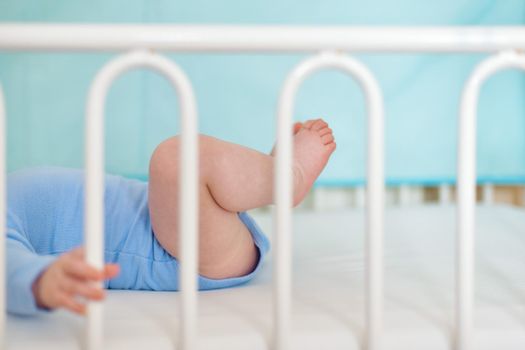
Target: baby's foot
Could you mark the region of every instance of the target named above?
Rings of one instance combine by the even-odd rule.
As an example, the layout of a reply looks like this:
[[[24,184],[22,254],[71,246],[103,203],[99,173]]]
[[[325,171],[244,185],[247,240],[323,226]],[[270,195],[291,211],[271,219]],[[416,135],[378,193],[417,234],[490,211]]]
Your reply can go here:
[[[326,122],[321,119],[310,120],[301,125],[297,130],[294,127],[294,170],[294,206],[299,204],[304,198],[313,184],[324,168],[330,156],[336,148],[332,131]]]
[[[294,136],[302,127],[304,125],[300,122],[295,122],[293,126],[293,132]],[[274,145],[270,153],[271,156],[275,156],[276,154],[275,155],[276,149]]]

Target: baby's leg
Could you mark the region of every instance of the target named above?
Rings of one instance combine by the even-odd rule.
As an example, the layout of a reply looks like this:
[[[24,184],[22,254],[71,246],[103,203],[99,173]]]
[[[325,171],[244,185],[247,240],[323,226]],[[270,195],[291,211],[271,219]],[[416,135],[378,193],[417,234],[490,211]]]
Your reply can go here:
[[[271,204],[273,200],[273,175],[274,159],[272,155],[267,155],[251,149],[206,136],[199,136],[199,273],[207,277],[218,278],[241,276],[251,271],[255,265],[258,253],[248,230],[238,217],[237,212]],[[175,257],[179,257],[178,220],[178,202],[180,138],[173,137],[160,144],[153,154],[150,164],[149,204],[153,229],[157,238],[166,250]],[[335,147],[331,131],[324,122],[319,120],[307,123],[294,136],[294,203],[300,202],[321,171]]]
[[[218,186],[216,178],[222,179],[228,186],[235,168],[224,164],[221,158],[225,158],[227,152],[236,152],[234,145],[206,136],[199,136],[199,263],[198,268],[201,275],[211,278],[224,278],[245,275],[253,269],[257,261],[258,252],[247,228],[239,219],[236,211],[223,208],[215,199],[212,194],[212,190]],[[157,238],[164,248],[174,257],[179,257],[179,237],[178,232],[179,216],[179,165],[181,146],[179,137],[173,137],[159,144],[152,157],[150,163],[149,196],[149,207],[153,230]],[[254,171],[262,171],[263,166],[269,166],[265,155],[253,151],[260,169]]]

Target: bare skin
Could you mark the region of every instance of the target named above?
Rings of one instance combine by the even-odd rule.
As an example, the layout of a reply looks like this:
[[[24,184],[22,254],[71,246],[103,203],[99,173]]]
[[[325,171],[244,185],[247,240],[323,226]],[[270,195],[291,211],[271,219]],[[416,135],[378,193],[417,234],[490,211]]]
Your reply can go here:
[[[242,146],[226,142],[212,137],[201,135],[199,139],[199,273],[209,278],[218,279],[241,276],[252,271],[258,259],[258,251],[247,228],[240,220],[236,213],[273,204],[274,150],[268,155]],[[118,266],[108,263],[102,272],[85,264],[81,249],[77,249],[63,255],[47,268],[33,285],[33,292],[39,306],[49,308],[62,307],[79,314],[85,313],[85,305],[77,300],[76,295],[92,300],[104,299],[103,291],[95,288],[88,282],[112,278],[118,274]],[[154,234],[163,247],[176,259],[179,255],[178,211],[180,137],[172,137],[162,142],[154,152],[150,161],[148,203]],[[321,118],[294,125],[294,158],[293,165],[294,187],[294,207],[302,201],[321,172],[336,147],[332,131]]]
[[[40,275],[33,285],[33,292],[38,306],[44,308],[52,309],[59,308],[64,308],[81,315],[85,314],[86,310],[86,305],[77,299],[78,296],[92,300],[102,300],[106,296],[103,290],[93,286],[93,282],[114,278],[119,273],[119,267],[115,264],[106,264],[102,271],[92,267],[85,262],[84,252],[82,248],[77,248],[63,254],[46,269],[44,273]]]
[[[258,259],[258,253],[251,235],[236,213],[272,204],[273,200],[274,152],[269,155],[241,146],[206,136],[199,136],[199,195],[199,273],[204,276],[217,279],[241,276],[252,271]],[[155,151],[150,162],[149,206],[153,230],[160,243],[172,256],[179,257],[178,211],[179,213],[178,192],[180,141],[178,137],[173,137],[161,143]],[[331,130],[323,120],[317,119],[294,125],[294,206],[301,202],[323,169],[336,146]]]

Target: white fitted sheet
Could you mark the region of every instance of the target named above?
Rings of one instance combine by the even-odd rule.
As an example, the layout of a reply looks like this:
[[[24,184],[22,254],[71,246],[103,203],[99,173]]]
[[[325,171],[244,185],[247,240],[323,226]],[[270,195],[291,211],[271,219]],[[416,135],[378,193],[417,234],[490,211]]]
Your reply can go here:
[[[385,310],[384,349],[451,349],[453,330],[455,235],[455,208],[451,206],[422,206],[387,209],[385,230]],[[293,318],[292,349],[359,349],[362,345],[364,324],[364,210],[344,210],[318,213],[298,213],[294,215]],[[507,206],[477,207],[475,298],[475,349],[525,349],[525,211]],[[269,256],[260,274],[251,283],[237,288],[202,292],[199,296],[199,349],[267,349],[271,333],[272,309],[271,260]],[[178,292],[109,291],[105,311],[105,337],[107,349],[172,349],[177,339]],[[8,316],[8,349],[79,349],[83,322],[81,317],[61,311],[33,318]],[[270,214],[259,214],[254,216],[263,229],[271,236],[272,222]]]

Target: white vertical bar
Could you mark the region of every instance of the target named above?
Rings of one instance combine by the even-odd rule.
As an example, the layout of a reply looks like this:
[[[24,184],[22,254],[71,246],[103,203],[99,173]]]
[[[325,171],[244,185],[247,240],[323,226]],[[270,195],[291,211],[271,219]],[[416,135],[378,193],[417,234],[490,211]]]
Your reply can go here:
[[[383,155],[383,110],[381,93],[378,85],[373,76],[366,67],[353,58],[339,53],[325,52],[305,60],[298,64],[287,77],[280,96],[277,119],[277,165],[275,175],[275,193],[277,214],[275,232],[276,250],[274,296],[274,313],[275,319],[274,350],[283,350],[289,348],[290,342],[291,280],[291,216],[292,194],[291,162],[292,158],[292,120],[294,100],[298,89],[307,76],[321,69],[336,68],[355,77],[360,84],[365,93],[369,116],[368,123],[367,205],[367,256],[366,260],[367,272],[367,349],[372,350],[380,349],[382,328],[382,300],[383,296],[382,285],[383,276],[382,269],[382,248],[384,193]]]
[[[97,75],[90,89],[87,106],[85,124],[85,205],[84,228],[84,242],[87,262],[94,267],[102,270],[104,263],[104,148],[104,122],[103,118],[105,101],[104,101],[110,82],[106,73],[105,66]],[[84,345],[86,350],[103,349],[103,302],[92,301],[88,303]],[[96,285],[100,288],[104,285],[100,282]]]
[[[425,196],[424,187],[420,186],[417,186],[413,188],[412,197],[412,203],[415,204],[420,205],[424,204],[425,200]]]
[[[472,322],[473,288],[473,250],[475,190],[475,153],[476,123],[475,116],[476,112],[477,92],[479,88],[479,78],[473,75],[464,89],[461,104],[461,115],[459,129],[458,170],[457,192],[458,210],[458,224],[457,289],[457,345],[457,350],[466,350],[470,348]]]
[[[178,88],[181,107],[182,154],[181,161],[181,182],[180,215],[182,219],[180,224],[181,268],[181,300],[182,304],[181,337],[181,349],[186,350],[196,349],[197,340],[197,299],[198,281],[197,277],[198,271],[198,206],[198,139],[197,110],[196,103],[190,82],[179,67],[172,65],[170,69],[172,84]]]
[[[512,52],[504,52],[497,55],[490,57],[479,64],[474,70],[467,82],[461,99],[458,142],[458,207],[457,223],[458,237],[457,262],[457,288],[456,321],[457,330],[456,349],[461,350],[472,350],[473,316],[474,257],[475,204],[476,198],[476,124],[477,102],[480,88],[483,82],[491,75],[504,68],[511,67],[525,69],[525,56]]]
[[[424,191],[422,186],[401,185],[398,190],[399,196],[399,205],[403,206],[407,206],[417,204],[423,204],[424,200]]]
[[[378,350],[382,348],[383,305],[383,228],[384,192],[384,129],[383,102],[380,88],[373,76],[364,66],[357,66],[355,72],[365,92],[369,116],[368,125],[368,147],[367,190],[367,274],[368,281],[367,286],[368,293],[367,308],[367,350]]]
[[[482,200],[484,205],[489,206],[487,205],[492,205],[494,202],[494,185],[489,183],[487,183],[482,186],[482,189],[483,193]]]
[[[439,203],[444,206],[449,204],[452,202],[451,187],[450,185],[445,184],[441,184],[439,187],[439,195],[438,193],[439,199]]]
[[[411,204],[412,200],[412,198],[411,187],[407,185],[401,185],[399,188],[399,205],[402,206],[406,206]]]
[[[105,99],[112,83],[119,75],[132,68],[147,67],[155,70],[166,76],[179,94],[182,132],[181,184],[181,220],[180,224],[181,256],[180,262],[181,270],[180,284],[181,288],[182,315],[180,336],[181,346],[185,350],[195,348],[196,335],[198,238],[197,213],[198,208],[197,183],[198,178],[197,163],[197,111],[194,95],[189,81],[183,72],[176,64],[161,56],[147,51],[136,51],[117,57],[104,66],[96,76],[91,87],[87,106],[86,125],[86,193],[85,236],[87,261],[92,265],[99,268],[103,266],[104,228],[103,216],[104,212],[104,153],[103,123]],[[103,326],[102,303],[90,302],[88,306],[85,346],[87,350],[98,350],[103,348]]]
[[[6,123],[5,101],[2,87],[0,83],[0,231],[1,229],[0,236],[0,349],[6,349],[6,343],[6,278],[6,238],[5,240],[6,232],[6,195],[5,174],[6,170],[5,166],[6,160],[6,155],[5,151],[7,134],[5,127]]]
[[[274,350],[284,350],[290,348],[290,340],[291,296],[291,250],[292,246],[291,215],[291,210],[293,202],[292,155],[292,129],[293,105],[295,97],[297,80],[301,78],[295,71],[286,80],[279,102],[277,117],[277,156],[276,160],[274,196],[276,204],[275,239],[275,257],[274,274],[275,278],[274,289],[274,324],[275,328],[274,341]]]

